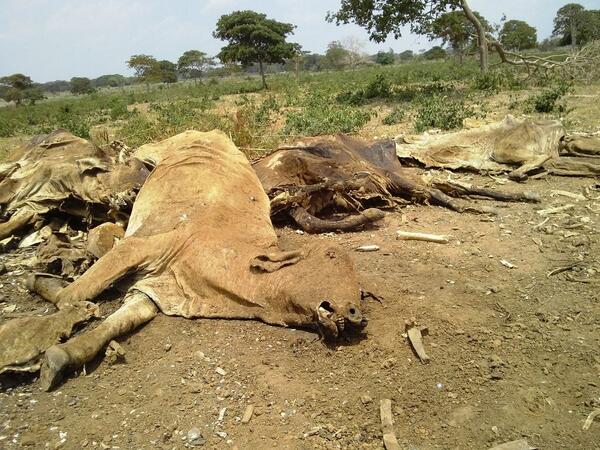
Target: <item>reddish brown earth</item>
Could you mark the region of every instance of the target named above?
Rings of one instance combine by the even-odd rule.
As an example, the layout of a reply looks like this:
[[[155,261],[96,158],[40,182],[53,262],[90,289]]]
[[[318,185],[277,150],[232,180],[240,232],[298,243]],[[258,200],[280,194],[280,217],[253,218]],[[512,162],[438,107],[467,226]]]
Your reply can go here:
[[[0,393],[0,448],[129,449],[180,449],[203,443],[203,448],[382,448],[378,400],[392,399],[396,434],[403,449],[481,449],[523,437],[540,449],[600,449],[600,419],[585,432],[581,427],[589,413],[600,406],[600,273],[598,227],[600,223],[600,199],[580,201],[550,194],[554,188],[581,194],[595,182],[589,179],[548,178],[529,181],[526,185],[506,184],[504,188],[537,190],[544,198],[542,205],[504,204],[496,218],[456,213],[436,207],[410,206],[389,214],[378,229],[341,235],[321,236],[300,235],[288,228],[279,231],[285,246],[320,239],[336,241],[351,251],[363,288],[376,294],[382,301],[367,300],[365,309],[370,320],[365,340],[328,347],[314,333],[274,327],[252,321],[190,320],[161,316],[120,341],[126,352],[125,362],[112,364],[101,358],[53,392],[42,392],[33,379],[3,377]],[[0,277],[0,320],[6,320],[5,306],[17,304],[16,313],[38,309],[46,305],[18,287],[24,275],[14,271]],[[405,320],[413,317],[431,333],[423,339],[432,361],[425,366],[417,359],[403,334]],[[454,237],[448,245],[394,239],[397,229],[449,234]],[[576,206],[566,213],[553,215],[544,226],[534,229],[543,219],[535,210],[571,203]],[[376,243],[381,251],[370,253],[354,252],[355,246]],[[254,404],[254,415],[248,424],[239,423],[246,406]],[[203,438],[189,443],[188,432],[196,427]],[[550,270],[577,263],[572,269],[548,277]],[[476,182],[498,187],[490,178],[475,177]],[[117,306],[115,301],[103,305],[105,312]],[[501,264],[502,258],[517,266],[510,269]]]

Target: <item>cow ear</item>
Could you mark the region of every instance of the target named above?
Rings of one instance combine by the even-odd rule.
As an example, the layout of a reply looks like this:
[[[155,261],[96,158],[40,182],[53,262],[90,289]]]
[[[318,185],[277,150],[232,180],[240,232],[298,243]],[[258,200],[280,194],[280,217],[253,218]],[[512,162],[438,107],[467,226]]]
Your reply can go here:
[[[269,273],[274,272],[286,266],[295,264],[301,260],[304,256],[301,251],[289,251],[285,252],[281,251],[264,254],[259,254],[250,261],[251,270],[259,272],[265,272]]]

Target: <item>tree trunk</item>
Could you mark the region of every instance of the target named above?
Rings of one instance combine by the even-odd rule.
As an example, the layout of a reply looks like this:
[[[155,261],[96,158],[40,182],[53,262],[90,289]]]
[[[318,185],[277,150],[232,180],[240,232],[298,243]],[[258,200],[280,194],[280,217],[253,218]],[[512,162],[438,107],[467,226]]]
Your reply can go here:
[[[259,61],[259,65],[260,73],[262,81],[262,87],[263,89],[267,89],[267,86],[264,72],[263,63],[262,61]]]
[[[572,49],[575,50],[576,48],[577,43],[576,40],[576,30],[575,21],[573,17],[571,17],[570,21],[570,25],[571,41]]]
[[[487,72],[489,67],[487,39],[485,35],[485,31],[481,23],[475,15],[468,4],[467,0],[461,0],[461,5],[467,19],[473,24],[477,31],[478,36],[478,40],[480,59],[480,67],[482,72]]]

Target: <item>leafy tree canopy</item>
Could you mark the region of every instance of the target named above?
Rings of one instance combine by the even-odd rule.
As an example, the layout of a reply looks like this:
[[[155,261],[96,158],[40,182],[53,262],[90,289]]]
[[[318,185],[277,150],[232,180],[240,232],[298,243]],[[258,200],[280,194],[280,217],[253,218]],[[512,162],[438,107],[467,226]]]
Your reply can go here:
[[[172,83],[177,82],[177,65],[167,60],[162,60],[158,62],[159,78],[161,82],[166,83]]]
[[[198,50],[190,50],[185,52],[178,60],[177,67],[180,74],[185,78],[192,78],[196,79],[201,77],[210,67],[214,65],[214,60],[205,53]]]
[[[554,25],[553,36],[560,37],[560,45],[572,44],[574,46],[578,44],[583,45],[593,40],[600,39],[600,10],[586,10],[582,5],[575,3],[570,3],[565,5],[558,10],[554,19]]]
[[[442,14],[431,22],[428,28],[427,34],[432,39],[442,39],[444,45],[448,45],[454,50],[462,54],[464,50],[470,47],[474,47],[477,43],[476,35],[477,31],[471,22],[467,18],[463,11],[451,11]],[[488,32],[492,31],[490,24],[478,12],[474,11],[474,15],[478,18],[484,29]]]
[[[300,49],[300,45],[286,42],[288,35],[292,34],[295,26],[291,24],[268,19],[266,15],[248,10],[244,10],[221,16],[217,23],[213,36],[229,43],[223,47],[218,55],[219,59],[224,62],[238,62],[244,65],[249,65],[253,63],[259,63],[264,88],[266,86],[263,67],[263,63],[284,63],[287,58],[292,58]]]
[[[160,70],[158,61],[154,57],[149,55],[140,54],[131,56],[127,63],[128,67],[134,70],[135,76],[139,81],[148,84],[153,81],[156,81],[160,79]]]
[[[520,20],[510,20],[505,22],[500,33],[500,43],[508,49],[520,50],[534,48],[537,43],[537,34],[536,29],[525,22]]]
[[[340,24],[355,23],[365,28],[369,33],[370,39],[381,43],[390,33],[396,38],[400,38],[404,27],[408,25],[411,31],[418,34],[427,34],[431,22],[449,9],[455,9],[460,6],[460,1],[456,0],[342,0],[340,10],[335,13],[329,12],[326,20]]]
[[[488,59],[487,39],[485,29],[469,6],[467,0],[341,0],[341,7],[336,13],[327,13],[327,20],[339,24],[355,23],[367,30],[372,41],[380,42],[384,40],[391,34],[396,38],[400,37],[404,28],[408,26],[411,31],[418,34],[426,35],[430,32],[432,23],[446,12],[460,8],[477,31],[481,71],[487,71],[489,66]]]
[[[43,93],[39,86],[34,84],[30,77],[19,73],[0,78],[0,98],[8,102],[15,102],[16,105],[20,105],[23,100],[28,100],[33,104],[39,99],[44,98]]]
[[[78,95],[83,94],[87,94],[91,93],[95,91],[90,79],[85,77],[74,77],[70,79],[71,87],[71,93]]]
[[[394,52],[391,50],[387,52],[379,51],[375,56],[375,61],[377,64],[384,65],[390,65],[394,64],[395,60],[395,56]]]
[[[333,41],[328,44],[327,50],[325,54],[325,60],[328,67],[330,68],[339,70],[348,64],[349,60],[349,51],[344,47],[340,41]]]
[[[423,53],[423,57],[428,60],[442,59],[446,57],[447,55],[446,51],[440,46],[435,46]]]

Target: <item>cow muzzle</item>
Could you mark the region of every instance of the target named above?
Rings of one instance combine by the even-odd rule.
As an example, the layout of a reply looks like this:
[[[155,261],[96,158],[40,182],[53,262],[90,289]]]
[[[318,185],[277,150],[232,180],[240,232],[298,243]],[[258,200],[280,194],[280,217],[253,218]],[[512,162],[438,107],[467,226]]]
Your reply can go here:
[[[359,332],[367,326],[368,321],[363,315],[359,308],[354,304],[350,303],[341,308],[336,307],[329,301],[322,301],[317,308],[318,325],[325,337],[334,339],[347,334],[354,334]]]

